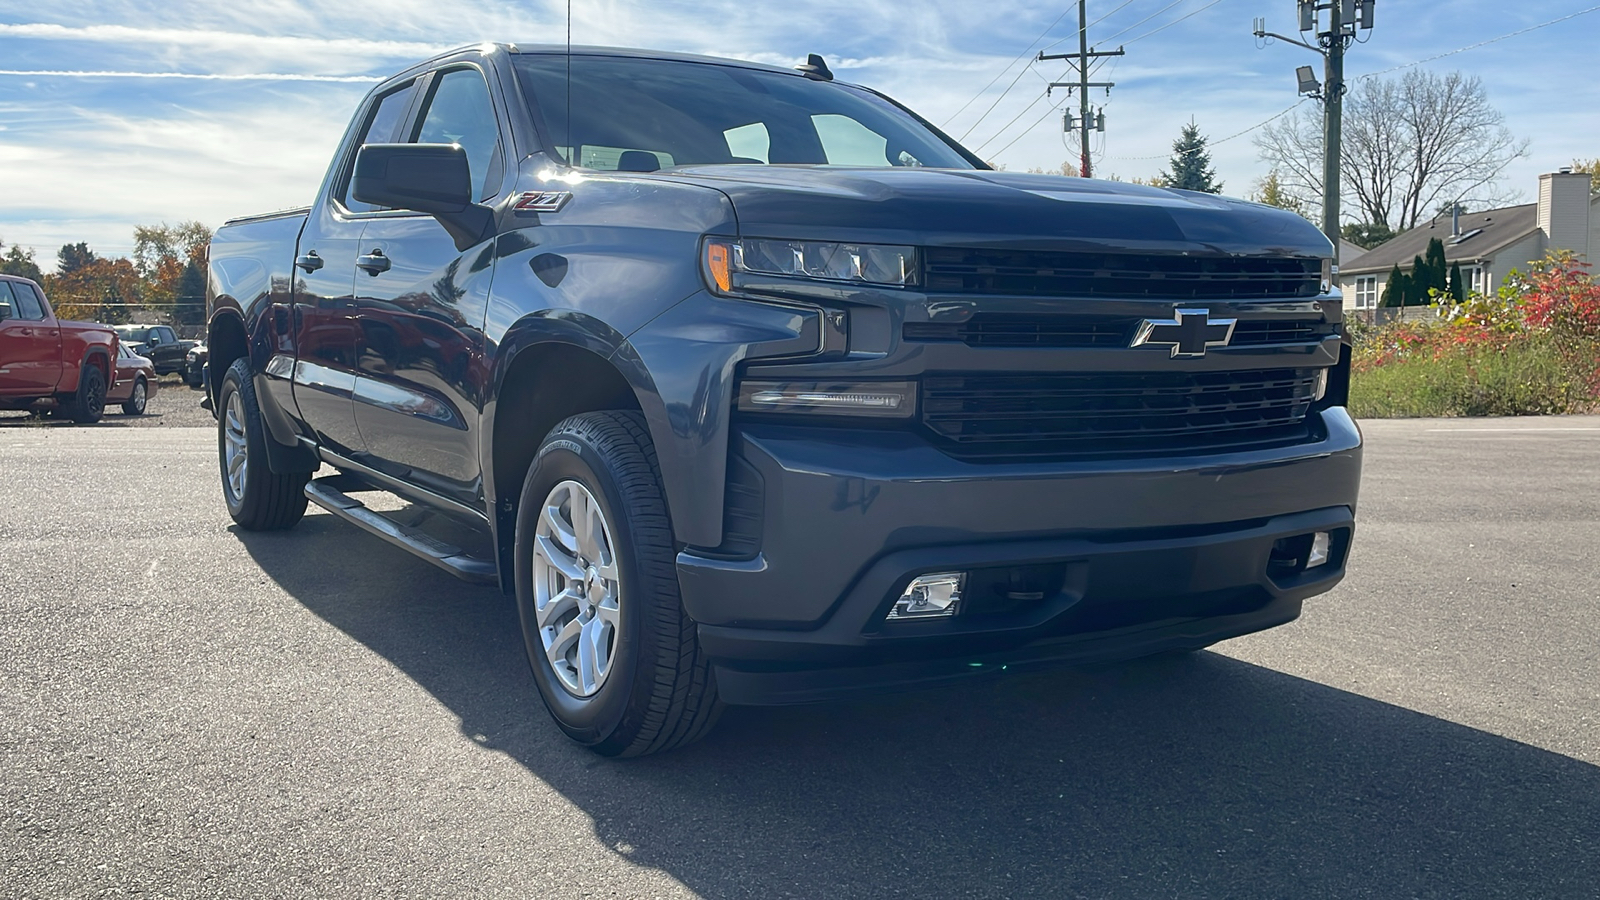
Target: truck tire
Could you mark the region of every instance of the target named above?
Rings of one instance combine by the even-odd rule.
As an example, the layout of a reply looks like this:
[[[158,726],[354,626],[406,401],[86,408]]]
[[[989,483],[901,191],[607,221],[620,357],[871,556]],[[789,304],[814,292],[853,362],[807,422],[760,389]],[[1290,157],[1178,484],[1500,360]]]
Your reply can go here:
[[[307,504],[304,488],[310,477],[309,473],[277,474],[268,465],[265,443],[267,437],[261,418],[247,357],[239,358],[228,368],[219,392],[218,449],[223,495],[230,515],[241,528],[253,531],[281,530],[292,527],[303,517]]]
[[[77,391],[69,397],[64,408],[69,416],[75,423],[88,424],[99,422],[103,416],[106,396],[106,383],[104,375],[98,367],[91,363],[85,363],[80,374]]]
[[[515,533],[515,591],[528,658],[543,701],[560,728],[571,738],[603,756],[640,756],[670,749],[695,741],[709,731],[721,712],[713,670],[698,644],[696,626],[682,608],[676,572],[676,547],[654,449],[642,417],[637,412],[609,411],[580,414],[558,424],[546,437],[524,481]]]
[[[138,377],[128,400],[123,403],[121,407],[124,414],[132,416],[142,416],[146,411],[148,396],[148,387],[145,377]]]

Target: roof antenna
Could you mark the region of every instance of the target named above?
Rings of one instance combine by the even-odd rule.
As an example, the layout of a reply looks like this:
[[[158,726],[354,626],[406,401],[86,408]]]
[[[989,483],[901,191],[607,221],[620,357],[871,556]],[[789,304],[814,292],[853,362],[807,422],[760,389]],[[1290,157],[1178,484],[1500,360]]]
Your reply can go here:
[[[572,60],[572,0],[567,0],[566,95],[566,138],[568,142],[568,166],[576,167],[577,148],[572,133],[572,97],[571,82]]]
[[[794,67],[808,78],[823,81],[833,81],[833,75],[822,56],[818,54],[809,54],[806,64]]]

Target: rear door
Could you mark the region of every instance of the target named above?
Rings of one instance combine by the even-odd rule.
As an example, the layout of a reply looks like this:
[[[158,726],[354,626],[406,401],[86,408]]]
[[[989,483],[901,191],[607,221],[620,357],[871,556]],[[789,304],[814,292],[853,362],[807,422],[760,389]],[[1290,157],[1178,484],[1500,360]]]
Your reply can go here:
[[[405,214],[371,219],[363,236],[355,289],[364,350],[356,389],[355,417],[366,443],[367,461],[383,471],[469,505],[477,504],[479,487],[478,423],[487,387],[483,329],[492,272],[492,240],[463,251],[431,215]],[[510,144],[483,69],[465,61],[440,68],[428,78],[423,100],[404,139],[413,143],[457,143],[466,151],[478,200],[492,203],[510,190],[506,149]]]
[[[62,373],[60,330],[56,322],[47,315],[43,303],[28,283],[0,280],[0,395],[23,396],[44,396],[54,391]]]
[[[320,444],[347,457],[361,452],[365,445],[356,426],[352,403],[360,356],[365,351],[353,289],[361,236],[371,216],[383,212],[350,196],[350,175],[356,151],[364,143],[392,143],[406,121],[415,96],[415,81],[385,92],[368,103],[358,136],[343,149],[327,197],[311,213],[298,241],[293,314],[296,354],[293,370],[293,396],[303,422],[313,430]]]

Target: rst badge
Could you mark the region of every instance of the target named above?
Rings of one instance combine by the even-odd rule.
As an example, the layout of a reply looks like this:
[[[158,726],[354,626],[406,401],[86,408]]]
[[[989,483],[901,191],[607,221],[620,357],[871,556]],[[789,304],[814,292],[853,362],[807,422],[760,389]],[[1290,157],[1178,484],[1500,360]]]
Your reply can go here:
[[[1174,318],[1169,320],[1144,319],[1138,329],[1129,347],[1147,346],[1171,347],[1171,358],[1186,358],[1203,357],[1208,349],[1227,346],[1231,341],[1236,319],[1212,319],[1208,309],[1179,308],[1174,311]]]

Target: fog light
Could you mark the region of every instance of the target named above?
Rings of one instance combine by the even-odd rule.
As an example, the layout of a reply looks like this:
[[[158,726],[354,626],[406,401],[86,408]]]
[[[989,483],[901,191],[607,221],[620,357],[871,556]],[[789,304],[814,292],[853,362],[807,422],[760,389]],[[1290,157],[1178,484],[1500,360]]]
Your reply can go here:
[[[1316,532],[1313,537],[1311,549],[1307,561],[1306,568],[1316,567],[1328,563],[1330,556],[1330,534],[1326,532]]]
[[[955,616],[959,610],[965,575],[961,573],[941,573],[922,576],[913,579],[887,616],[887,620],[913,619]]]

